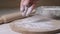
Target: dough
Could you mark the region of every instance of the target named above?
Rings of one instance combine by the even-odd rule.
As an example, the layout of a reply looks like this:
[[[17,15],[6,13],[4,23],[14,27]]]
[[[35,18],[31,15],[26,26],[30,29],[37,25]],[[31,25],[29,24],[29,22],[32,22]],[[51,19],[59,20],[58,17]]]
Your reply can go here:
[[[60,20],[55,20],[48,17],[52,15],[50,14],[47,10],[45,14],[43,14],[44,12],[44,10],[42,14],[41,15],[41,11],[38,10],[38,11],[39,12],[34,15],[33,16],[22,19],[14,21],[10,24],[10,26],[13,31],[20,32],[24,34],[55,34],[60,31]],[[58,13],[57,12],[57,14],[58,14]],[[60,16],[60,13],[59,14]],[[45,16],[44,17],[44,15],[45,15]],[[47,17],[47,15],[48,15],[48,16]]]
[[[48,33],[54,32],[52,33],[56,32],[58,32],[54,30],[59,30],[60,28],[60,20],[55,20],[42,16],[38,15],[34,15],[34,16],[26,18],[19,20],[13,21],[10,25],[12,30],[18,32],[26,33],[27,31],[27,33],[30,32],[30,33],[33,32],[35,33],[38,32],[43,34],[45,32],[46,33],[50,32]]]

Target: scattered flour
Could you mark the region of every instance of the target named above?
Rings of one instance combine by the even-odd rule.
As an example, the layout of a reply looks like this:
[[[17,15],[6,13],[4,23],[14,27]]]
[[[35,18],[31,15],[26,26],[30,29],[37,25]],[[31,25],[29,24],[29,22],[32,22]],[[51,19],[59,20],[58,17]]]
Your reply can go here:
[[[47,18],[47,19],[43,17],[40,17],[39,15],[37,16],[30,17],[25,19],[19,20],[18,21],[14,23],[16,27],[17,25],[18,29],[20,26],[20,28],[24,28],[31,31],[48,31],[58,29],[59,25],[57,23],[57,25],[53,23],[50,19]]]
[[[30,31],[41,31],[41,30],[44,31],[48,30],[52,30],[56,28],[57,27],[53,25],[51,21],[48,21],[44,22],[35,22],[37,23],[31,22],[32,23],[22,22],[20,23],[18,22],[14,24],[18,27],[21,27],[26,29],[29,30],[30,28]],[[36,30],[36,29],[37,29],[38,30]]]

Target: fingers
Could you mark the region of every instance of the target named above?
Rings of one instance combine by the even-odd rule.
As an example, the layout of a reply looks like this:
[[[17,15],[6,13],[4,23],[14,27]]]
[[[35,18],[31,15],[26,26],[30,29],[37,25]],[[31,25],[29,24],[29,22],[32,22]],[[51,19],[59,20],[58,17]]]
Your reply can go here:
[[[24,0],[23,3],[24,6],[27,6],[29,4],[30,0]]]
[[[27,16],[32,13],[32,12],[35,7],[34,3],[33,5],[33,0],[21,0],[20,9],[21,12],[23,16]],[[32,1],[32,2],[31,3],[31,1]],[[29,3],[30,3],[30,4],[29,5]],[[28,8],[28,6],[29,6],[29,7]]]
[[[33,13],[35,12],[33,10],[35,9],[35,5],[32,5],[32,6],[28,8],[26,5],[25,8],[24,12],[22,12],[23,17],[24,16],[28,16]],[[33,11],[33,12],[32,13],[32,11]]]
[[[21,0],[20,8],[20,12],[24,12],[25,11],[26,13],[26,8],[25,8],[29,3],[30,0]]]
[[[35,7],[34,6],[36,5],[31,5],[33,6],[29,7],[26,13],[26,17],[27,16],[32,13],[32,12]]]
[[[23,2],[26,0],[21,0],[20,7],[20,12],[23,12],[25,7],[24,8]]]
[[[25,16],[26,16],[26,14],[28,9],[29,8],[25,6],[25,9],[23,13],[22,11],[22,15]]]

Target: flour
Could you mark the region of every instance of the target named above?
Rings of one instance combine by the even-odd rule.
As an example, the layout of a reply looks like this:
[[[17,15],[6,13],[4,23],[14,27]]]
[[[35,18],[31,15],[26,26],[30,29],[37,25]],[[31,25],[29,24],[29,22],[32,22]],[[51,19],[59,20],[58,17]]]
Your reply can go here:
[[[34,15],[30,17],[24,18],[25,19],[17,20],[17,21],[14,21],[14,23],[13,23],[13,29],[18,30],[18,31],[22,31],[25,32],[26,31],[27,32],[28,31],[28,32],[46,32],[47,31],[48,32],[48,31],[53,31],[58,29],[60,29],[60,21],[56,20],[54,20],[46,16],[43,16],[40,14],[40,12],[37,12],[36,15]],[[49,15],[49,13],[48,12],[45,14],[44,15]],[[40,11],[40,10],[39,10]],[[44,13],[44,12],[43,12]]]
[[[31,28],[32,29],[36,28],[34,29],[38,28],[36,29],[51,29],[55,27],[50,23],[52,22],[46,21],[48,22],[43,22],[31,23],[26,23],[28,22],[24,23],[15,23],[17,26],[30,29]]]
[[[21,26],[25,28],[33,28],[31,29],[38,28],[36,29],[40,28],[41,30],[41,28],[46,29],[50,29],[54,27],[54,26],[50,24],[49,25],[47,21],[46,23],[44,22],[40,23],[42,22],[38,23],[19,23],[16,25]]]
[[[51,7],[53,6],[42,6],[37,8],[37,12],[41,14],[42,15],[49,17],[60,17],[60,7],[55,6]]]
[[[19,28],[24,28],[30,31],[48,31],[53,30],[58,28],[58,26],[57,28],[58,24],[56,25],[53,23],[51,19],[38,15],[34,15],[34,16],[23,19],[19,20],[16,22],[14,22],[15,26]]]

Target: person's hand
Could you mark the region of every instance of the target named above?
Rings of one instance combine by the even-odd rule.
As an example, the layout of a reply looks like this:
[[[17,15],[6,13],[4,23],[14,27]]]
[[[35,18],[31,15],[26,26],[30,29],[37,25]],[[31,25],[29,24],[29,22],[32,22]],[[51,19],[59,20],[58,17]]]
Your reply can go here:
[[[36,4],[38,0],[21,0],[20,9],[21,13],[25,16],[27,16],[32,13],[32,12],[35,8]]]

